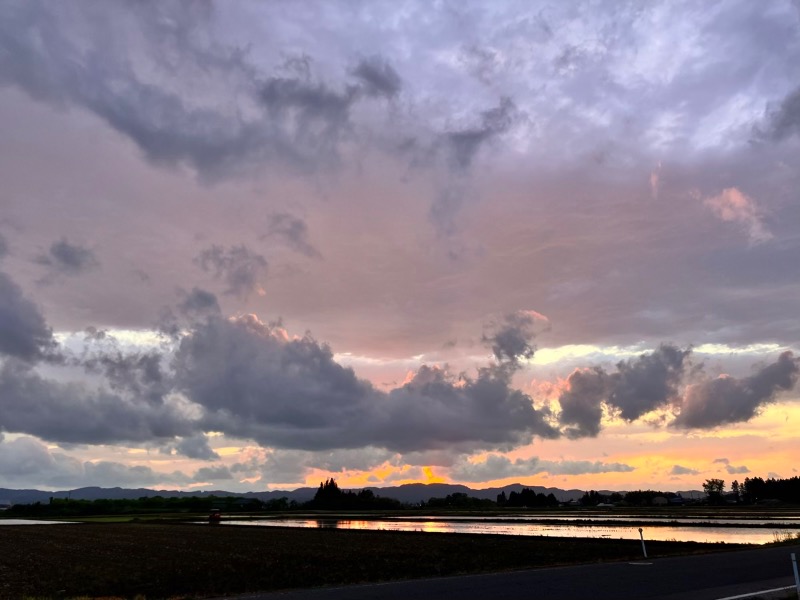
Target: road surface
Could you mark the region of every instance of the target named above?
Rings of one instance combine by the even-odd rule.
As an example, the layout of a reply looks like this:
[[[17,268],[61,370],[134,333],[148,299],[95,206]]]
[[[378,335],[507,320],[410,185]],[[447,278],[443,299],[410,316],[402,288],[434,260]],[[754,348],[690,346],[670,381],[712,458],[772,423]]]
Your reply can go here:
[[[459,600],[483,600],[493,598],[516,598],[616,600],[632,599],[643,600],[710,600],[792,585],[794,581],[790,556],[793,551],[800,557],[800,545],[681,557],[663,558],[633,562],[597,564],[490,574],[452,577],[332,588],[322,588],[237,596],[241,600],[438,600],[442,598],[455,598]]]

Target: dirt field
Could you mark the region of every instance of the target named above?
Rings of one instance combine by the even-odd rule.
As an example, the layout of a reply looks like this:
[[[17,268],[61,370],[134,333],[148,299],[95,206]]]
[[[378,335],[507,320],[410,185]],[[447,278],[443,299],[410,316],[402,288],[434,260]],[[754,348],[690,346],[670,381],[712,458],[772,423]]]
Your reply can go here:
[[[270,590],[538,567],[583,562],[639,559],[641,549],[638,541],[574,539],[319,529],[295,529],[183,524],[106,523],[92,524],[1,526],[0,531],[0,598],[144,597],[148,600],[156,598],[189,598]],[[701,552],[735,547],[691,543],[647,542],[650,557]]]

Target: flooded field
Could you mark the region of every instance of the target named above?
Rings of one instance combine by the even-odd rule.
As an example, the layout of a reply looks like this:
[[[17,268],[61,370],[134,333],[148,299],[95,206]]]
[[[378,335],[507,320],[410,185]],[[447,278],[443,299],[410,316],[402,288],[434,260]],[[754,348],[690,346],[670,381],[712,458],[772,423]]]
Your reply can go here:
[[[800,520],[795,518],[773,519],[749,519],[741,521],[726,519],[710,524],[707,517],[676,520],[664,518],[661,524],[655,518],[618,515],[595,518],[583,516],[579,517],[488,517],[482,518],[468,517],[394,518],[377,520],[369,519],[321,518],[285,518],[242,520],[224,520],[223,524],[230,524],[271,527],[322,528],[453,533],[490,534],[528,536],[624,539],[639,539],[639,527],[642,527],[645,540],[723,543],[765,544],[800,536]]]

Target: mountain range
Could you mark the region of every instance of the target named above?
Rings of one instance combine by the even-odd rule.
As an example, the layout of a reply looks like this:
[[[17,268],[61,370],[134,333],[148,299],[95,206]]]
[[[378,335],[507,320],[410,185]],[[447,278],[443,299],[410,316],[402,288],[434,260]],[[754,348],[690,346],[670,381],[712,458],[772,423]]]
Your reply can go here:
[[[318,489],[310,487],[304,487],[291,490],[281,490],[239,493],[221,490],[191,491],[157,490],[146,488],[119,488],[84,487],[70,490],[46,491],[31,489],[12,489],[0,488],[0,504],[28,504],[38,502],[49,502],[50,498],[69,498],[77,500],[116,499],[135,499],[146,497],[232,496],[246,498],[254,498],[264,501],[285,497],[291,501],[304,502],[313,498]],[[438,483],[425,484],[415,483],[391,487],[371,487],[358,489],[369,489],[377,496],[396,499],[402,502],[414,504],[437,497],[443,497],[456,493],[463,493],[476,498],[495,500],[502,491],[508,496],[513,491],[518,493],[526,487],[537,493],[552,494],[561,502],[580,499],[584,494],[585,490],[573,489],[566,490],[558,488],[512,484],[501,487],[475,489],[462,485]],[[677,492],[685,497],[698,497],[703,493],[698,491]],[[610,490],[597,490],[602,494],[612,494]]]

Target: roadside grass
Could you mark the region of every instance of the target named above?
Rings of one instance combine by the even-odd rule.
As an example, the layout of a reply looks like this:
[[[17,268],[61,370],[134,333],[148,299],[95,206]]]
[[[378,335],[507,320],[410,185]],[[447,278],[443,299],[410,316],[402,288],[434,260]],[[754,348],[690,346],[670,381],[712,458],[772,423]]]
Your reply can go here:
[[[598,562],[641,559],[639,540],[583,539],[490,535],[322,529],[267,528],[225,525],[212,527],[185,523],[140,521],[127,523],[99,522],[57,526],[47,525],[3,526],[0,541],[0,598],[63,599],[101,598],[116,599],[192,598],[304,587],[338,585]],[[654,557],[743,548],[739,545],[648,541],[648,556]]]

